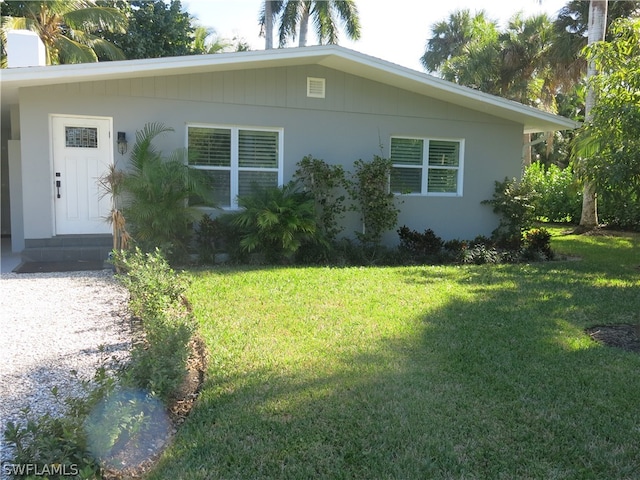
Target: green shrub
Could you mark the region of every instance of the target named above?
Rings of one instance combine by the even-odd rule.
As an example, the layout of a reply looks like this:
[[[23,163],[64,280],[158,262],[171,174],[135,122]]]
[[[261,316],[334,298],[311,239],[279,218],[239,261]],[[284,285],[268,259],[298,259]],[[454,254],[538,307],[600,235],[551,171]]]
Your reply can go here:
[[[180,308],[188,285],[186,277],[177,274],[170,266],[158,248],[154,252],[146,253],[136,247],[133,251],[113,252],[114,262],[121,272],[117,277],[130,293],[130,307],[133,314],[143,320],[148,317],[155,318],[166,312]]]
[[[189,353],[189,343],[195,331],[195,321],[184,297],[188,284],[185,276],[177,274],[171,267],[158,249],[152,253],[144,253],[139,248],[132,252],[116,253],[116,262],[125,273],[117,276],[130,292],[130,304],[133,314],[139,317],[145,340],[133,347],[132,358],[127,374],[136,387],[146,389],[166,401],[180,384],[186,371],[186,364]]]
[[[351,180],[346,184],[352,199],[357,203],[356,209],[360,212],[363,226],[362,232],[356,232],[357,238],[364,244],[376,247],[380,245],[383,234],[396,226],[399,210],[395,203],[395,195],[390,191],[389,184],[392,164],[390,160],[375,155],[372,161],[368,162],[361,160],[354,162],[354,172]]]
[[[550,245],[551,235],[549,231],[543,228],[536,228],[538,229],[533,229],[525,233],[524,240],[524,248],[522,254],[525,259],[536,260],[549,260],[553,259],[553,252]]]
[[[537,193],[537,197],[533,200],[536,218],[543,221],[558,222],[571,222],[576,223],[580,219],[582,204],[582,197],[581,188],[576,180],[571,168],[561,169],[557,166],[552,164],[546,170],[542,163],[536,161],[526,169],[522,182],[527,185],[527,188]]]
[[[537,193],[533,191],[530,185],[520,181],[506,179],[502,182],[496,181],[492,200],[485,200],[480,203],[492,205],[493,210],[499,217],[500,221],[499,225],[492,233],[493,239],[499,247],[518,251],[522,244],[522,233],[532,227],[535,217],[535,202],[538,197]]]
[[[599,192],[598,203],[599,220],[611,227],[629,230],[640,231],[640,193],[636,192],[631,189],[621,189],[615,190],[610,189]]]
[[[290,261],[303,243],[321,240],[316,234],[317,230],[313,197],[308,193],[297,190],[292,183],[282,187],[257,189],[253,195],[239,197],[238,204],[243,210],[232,215],[230,223],[239,228],[241,238],[239,244],[244,251],[263,253],[269,261]]]
[[[69,475],[78,475],[72,478],[100,478],[101,466],[95,457],[91,454],[85,421],[100,400],[114,391],[117,383],[117,377],[110,373],[105,366],[108,360],[105,354],[92,380],[79,382],[84,394],[79,397],[61,398],[55,386],[51,392],[63,413],[60,417],[47,413],[37,418],[28,407],[20,411],[18,423],[8,422],[3,433],[5,441],[13,447],[11,463],[17,465],[35,464],[41,473],[47,468],[52,474],[45,476],[51,480],[69,478]],[[25,474],[16,474],[14,478],[35,478],[25,472]],[[59,463],[61,470],[53,471]]]
[[[398,233],[400,240],[400,249],[405,251],[415,258],[423,258],[438,255],[445,244],[442,239],[434,233],[433,229],[426,229],[422,234],[405,226],[398,228]]]
[[[303,190],[310,193],[314,200],[314,206],[316,217],[318,234],[322,236],[329,242],[333,241],[342,230],[340,222],[344,215],[346,208],[344,204],[345,196],[340,193],[346,183],[342,165],[329,165],[323,160],[314,158],[308,154],[297,165],[297,169],[293,178],[302,186]]]
[[[483,244],[476,244],[460,252],[459,261],[466,264],[485,264],[489,263],[494,264],[502,262],[502,255],[496,248],[488,247]]]
[[[183,295],[188,285],[183,277],[172,270],[160,252],[145,253],[138,249],[131,252],[114,252],[114,260],[121,273],[118,277],[130,292],[132,312],[140,319],[141,339],[133,348],[129,365],[110,374],[104,365],[100,366],[91,382],[81,382],[85,395],[77,398],[58,399],[66,408],[61,418],[47,414],[36,419],[27,408],[22,412],[19,424],[9,422],[4,433],[5,440],[14,447],[12,463],[37,465],[40,472],[49,472],[48,478],[101,478],[102,469],[125,445],[134,444],[141,438],[151,438],[159,429],[158,424],[165,420],[164,407],[157,399],[167,402],[183,380],[192,337],[195,330],[195,321]],[[143,450],[141,459],[149,457],[149,451]],[[27,473],[17,478],[34,478]]]

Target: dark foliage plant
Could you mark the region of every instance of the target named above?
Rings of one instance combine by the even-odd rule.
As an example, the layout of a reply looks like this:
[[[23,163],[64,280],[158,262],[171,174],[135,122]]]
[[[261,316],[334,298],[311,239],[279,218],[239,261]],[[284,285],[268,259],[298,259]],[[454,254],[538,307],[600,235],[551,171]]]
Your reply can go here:
[[[197,251],[200,263],[211,264],[215,263],[215,255],[224,250],[225,227],[219,218],[212,218],[205,213],[201,218],[196,227],[195,234],[197,246]]]
[[[398,233],[400,240],[400,249],[404,250],[414,256],[431,256],[439,254],[444,245],[443,239],[436,235],[432,229],[427,229],[422,233],[410,229],[406,226],[403,226],[398,229]]]
[[[313,197],[309,193],[298,190],[295,184],[291,183],[282,187],[262,188],[255,188],[252,195],[238,197],[238,204],[243,210],[231,216],[231,223],[240,230],[240,247],[246,252],[262,253],[271,261],[291,261],[298,250],[304,243],[318,241],[316,220]]]
[[[551,235],[549,231],[543,228],[536,228],[526,232],[524,236],[524,242],[523,257],[526,259],[539,260],[550,260],[554,258],[554,255],[550,245]]]

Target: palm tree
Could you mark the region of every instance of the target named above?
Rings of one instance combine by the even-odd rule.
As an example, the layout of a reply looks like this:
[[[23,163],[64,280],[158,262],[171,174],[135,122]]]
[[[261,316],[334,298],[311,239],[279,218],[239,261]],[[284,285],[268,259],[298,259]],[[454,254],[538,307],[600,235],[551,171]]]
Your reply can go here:
[[[129,170],[122,175],[118,191],[123,193],[121,200],[123,204],[121,210],[129,225],[131,233],[137,244],[148,252],[159,246],[175,260],[186,253],[192,233],[191,223],[201,214],[189,202],[204,199],[211,193],[207,190],[205,178],[199,170],[189,168],[186,150],[177,150],[165,157],[153,144],[154,138],[174,130],[158,122],[146,124],[142,130],[136,132],[136,141],[131,152]]]
[[[605,40],[606,28],[607,10],[608,4],[607,0],[590,0],[588,38],[588,45]],[[597,201],[595,187],[591,181],[585,179],[583,190],[583,200],[580,227],[587,229],[596,227],[598,223],[597,210]],[[586,100],[585,113],[585,124],[591,120],[592,116],[591,112],[595,103],[595,93],[592,87],[588,87]],[[591,61],[587,67],[587,83],[596,73],[595,62]]]
[[[281,47],[285,45],[290,38],[294,40],[298,35],[299,46],[303,48],[307,44],[309,24],[312,20],[320,44],[338,44],[338,21],[341,22],[349,39],[356,40],[360,38],[360,24],[358,12],[355,0],[287,0],[282,7],[282,12],[280,20],[279,41]],[[299,35],[296,34],[299,26]]]
[[[581,52],[588,42],[589,17],[590,3],[582,0],[571,0],[560,10],[554,24],[554,36],[549,53],[549,62],[554,69],[554,76],[558,85],[565,91],[569,91],[586,77],[587,63]],[[606,22],[607,28],[616,18],[638,16],[640,9],[640,2],[636,0],[632,1],[608,1]]]
[[[3,40],[7,31],[14,29],[27,29],[37,33],[45,46],[48,64],[97,62],[99,55],[111,59],[124,59],[123,53],[112,44],[96,35],[101,31],[118,31],[124,33],[127,21],[126,17],[115,8],[99,7],[89,0],[40,0],[36,1],[16,2],[8,8],[13,15],[3,17],[1,28]]]
[[[265,49],[273,49],[273,26],[275,20],[280,13],[283,7],[283,0],[264,0],[260,13],[259,22],[261,29],[260,35],[265,37]]]
[[[449,15],[448,20],[444,20],[434,24],[431,28],[432,37],[428,40],[424,55],[419,59],[428,72],[434,72],[441,69],[448,60],[463,54],[465,49],[473,43],[476,45],[472,48],[478,49],[478,46],[497,39],[497,25],[495,21],[488,20],[484,11],[477,12],[473,17],[469,9],[455,11]]]

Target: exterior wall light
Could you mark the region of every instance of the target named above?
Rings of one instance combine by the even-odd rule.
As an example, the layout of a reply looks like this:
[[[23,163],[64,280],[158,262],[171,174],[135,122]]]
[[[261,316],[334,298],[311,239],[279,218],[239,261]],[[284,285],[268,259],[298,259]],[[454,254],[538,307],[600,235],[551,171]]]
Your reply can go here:
[[[121,155],[123,155],[127,152],[128,148],[128,145],[126,137],[126,132],[118,132],[117,135],[117,142],[118,150]]]

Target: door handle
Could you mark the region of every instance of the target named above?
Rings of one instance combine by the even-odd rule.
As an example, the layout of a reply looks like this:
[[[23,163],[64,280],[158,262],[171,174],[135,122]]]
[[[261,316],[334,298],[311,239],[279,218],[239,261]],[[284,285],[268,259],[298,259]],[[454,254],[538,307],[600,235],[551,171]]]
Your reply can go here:
[[[57,198],[61,198],[60,192],[61,182],[60,180],[56,180],[55,185],[57,189]],[[60,177],[61,176],[60,172],[56,172],[56,177]]]

